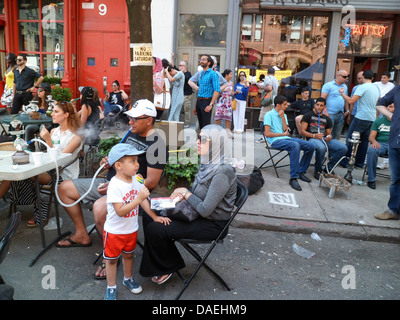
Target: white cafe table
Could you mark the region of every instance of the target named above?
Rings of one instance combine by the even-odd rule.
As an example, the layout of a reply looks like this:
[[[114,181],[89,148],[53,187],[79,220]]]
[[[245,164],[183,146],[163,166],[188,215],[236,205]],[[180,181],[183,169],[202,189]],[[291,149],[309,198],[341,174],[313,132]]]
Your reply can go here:
[[[38,176],[39,174],[53,170],[54,171],[53,178],[54,182],[56,178],[55,167],[56,167],[55,162],[51,159],[49,153],[43,152],[41,164],[37,165],[33,163],[32,155],[30,155],[30,163],[26,164],[13,166],[11,157],[16,151],[0,151],[0,180],[19,181],[35,177],[35,190],[37,194],[37,206],[39,210],[40,219],[40,228],[43,248],[41,251],[31,263],[30,266],[34,265],[41,255],[51,247],[51,246],[70,233],[61,234],[57,205],[57,198],[54,199],[56,206],[56,214],[58,238],[51,243],[50,245],[46,246],[43,216],[40,203],[40,188],[38,180]],[[65,166],[72,162],[74,159],[73,155],[69,153],[59,153],[56,160],[58,166]],[[54,194],[54,189],[55,183],[52,184],[52,191]]]

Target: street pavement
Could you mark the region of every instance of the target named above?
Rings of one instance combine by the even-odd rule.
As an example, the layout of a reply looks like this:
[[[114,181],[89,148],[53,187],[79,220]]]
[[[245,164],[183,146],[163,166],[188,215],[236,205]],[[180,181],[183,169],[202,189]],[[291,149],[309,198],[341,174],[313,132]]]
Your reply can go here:
[[[217,249],[222,255],[227,254],[216,264],[222,264],[229,260],[229,254],[235,254],[239,247],[238,238],[248,230],[254,230],[254,236],[263,231],[270,231],[270,236],[283,237],[287,234],[309,237],[312,233],[340,241],[351,239],[385,243],[400,243],[400,221],[383,221],[375,219],[373,215],[386,209],[389,196],[390,181],[385,178],[377,177],[377,190],[372,190],[365,185],[353,184],[350,190],[351,198],[347,199],[346,193],[337,190],[333,198],[328,198],[329,190],[326,186],[319,186],[319,182],[313,178],[313,166],[309,167],[307,174],[313,181],[310,183],[299,181],[303,189],[300,193],[289,186],[289,167],[279,168],[279,180],[272,168],[261,169],[266,184],[255,194],[250,196],[237,217],[226,241],[235,245],[225,254],[223,249]],[[15,294],[15,299],[103,299],[98,293],[92,295],[92,292],[103,292],[104,282],[92,282],[92,275],[95,269],[93,262],[101,252],[101,240],[95,233],[91,236],[93,244],[91,248],[62,249],[53,247],[41,257],[33,267],[27,267],[34,257],[41,250],[40,233],[38,228],[26,228],[26,222],[31,216],[31,207],[23,206],[19,209],[23,214],[21,224],[13,238],[9,253],[0,268],[0,272],[6,280],[11,281],[14,287],[18,288]],[[257,167],[264,161],[267,154],[264,144],[253,143],[261,134],[257,131],[253,137],[235,134],[234,144],[245,138],[244,148],[254,151],[254,160],[245,164],[252,168],[252,161]],[[62,283],[57,283],[57,289],[66,286],[72,287],[67,294],[62,290],[40,290],[40,293],[35,291],[41,280],[41,287],[46,286],[46,273],[51,273],[51,269],[43,269],[44,267],[55,265],[58,274],[62,273]],[[174,299],[162,288],[154,292],[145,294],[139,299]],[[4,229],[7,219],[8,207],[1,199],[0,214],[0,230]],[[62,207],[60,214],[63,221],[62,230],[74,232],[73,225]],[[250,297],[242,296],[243,292],[234,291],[226,295],[217,296],[221,299],[253,299]],[[85,223],[89,226],[93,223],[93,216],[89,206],[84,206]],[[206,292],[200,291],[190,295],[186,299],[205,299]],[[48,244],[56,237],[56,231],[45,231]],[[101,136],[106,137],[116,134],[122,137],[126,132],[105,131]],[[363,171],[356,168],[353,172],[354,179],[361,180]],[[154,196],[169,194],[165,188],[159,188],[154,191]],[[336,168],[335,172],[343,177],[347,170],[342,168]],[[244,245],[251,249],[250,238]],[[31,277],[37,282],[25,284]],[[180,284],[176,278],[174,286],[178,289]],[[87,280],[76,281],[76,277]],[[265,297],[254,295],[254,299]],[[130,299],[126,294],[122,298]],[[258,251],[265,253],[265,248]],[[139,239],[143,239],[140,231]],[[242,268],[247,271],[247,267]]]

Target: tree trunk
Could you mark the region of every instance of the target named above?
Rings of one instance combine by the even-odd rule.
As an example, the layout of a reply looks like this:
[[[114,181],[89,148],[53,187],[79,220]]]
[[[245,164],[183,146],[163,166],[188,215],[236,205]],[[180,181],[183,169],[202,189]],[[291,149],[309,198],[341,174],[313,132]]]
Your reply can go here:
[[[130,41],[131,44],[152,44],[151,21],[151,0],[126,0],[129,21]],[[131,66],[130,79],[131,77],[131,105],[140,99],[147,99],[153,102],[153,82],[152,65],[137,65]],[[131,47],[130,52],[131,62],[133,59],[133,51]]]

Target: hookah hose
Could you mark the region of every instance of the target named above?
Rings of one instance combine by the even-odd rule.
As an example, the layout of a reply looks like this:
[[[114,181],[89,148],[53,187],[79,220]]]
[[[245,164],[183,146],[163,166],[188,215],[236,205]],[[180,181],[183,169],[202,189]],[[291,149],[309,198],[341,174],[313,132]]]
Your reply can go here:
[[[60,204],[65,207],[71,207],[76,205],[77,204],[88,195],[92,188],[94,183],[95,179],[100,172],[106,164],[101,165],[94,175],[91,182],[90,186],[85,194],[82,195],[78,200],[71,204],[66,204],[61,201],[58,194],[58,193],[59,171],[56,157],[55,156],[53,160],[55,164],[56,173],[57,179],[56,177],[55,194],[57,199]],[[43,141],[39,139],[33,139],[26,143],[30,144],[32,142],[36,141],[41,143],[47,147],[49,149],[47,150],[52,149],[48,144]]]
[[[99,168],[95,173],[92,179],[90,186],[85,194],[82,195],[78,200],[71,204],[66,204],[61,201],[58,194],[58,193],[59,172],[56,158],[55,156],[53,160],[54,162],[57,175],[55,189],[55,194],[58,201],[62,206],[67,207],[71,207],[76,205],[88,195],[92,188],[95,180],[98,174],[99,174],[106,164],[105,163],[99,167]],[[52,148],[46,143],[43,140],[39,139],[33,139],[26,143],[29,144],[35,141],[39,142],[46,146],[48,150]],[[140,183],[144,183],[144,178],[140,175],[139,174],[137,178]],[[129,129],[121,141],[123,141],[128,135],[130,131]]]
[[[346,156],[341,157],[331,170],[329,170],[327,165],[326,164],[326,169],[328,174],[331,174],[339,163],[343,160],[342,159],[346,158]],[[324,144],[326,148],[327,151],[327,155],[326,157],[329,161],[330,155],[330,154],[328,146],[325,140],[325,138],[322,138],[321,140]],[[320,112],[318,112],[318,133],[320,133]]]

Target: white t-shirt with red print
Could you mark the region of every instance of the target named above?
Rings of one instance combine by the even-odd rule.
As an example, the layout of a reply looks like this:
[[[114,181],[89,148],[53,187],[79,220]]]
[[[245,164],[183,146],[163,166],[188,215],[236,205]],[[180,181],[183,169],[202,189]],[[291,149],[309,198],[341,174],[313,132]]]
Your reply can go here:
[[[138,218],[139,206],[137,206],[129,213],[122,217],[118,216],[114,208],[113,203],[122,203],[126,204],[132,202],[137,196],[140,190],[143,186],[143,184],[139,182],[135,176],[132,177],[132,182],[130,183],[123,181],[114,176],[110,181],[107,191],[107,212],[106,221],[104,227],[104,231],[114,234],[129,234],[137,231],[139,227],[138,222]]]

